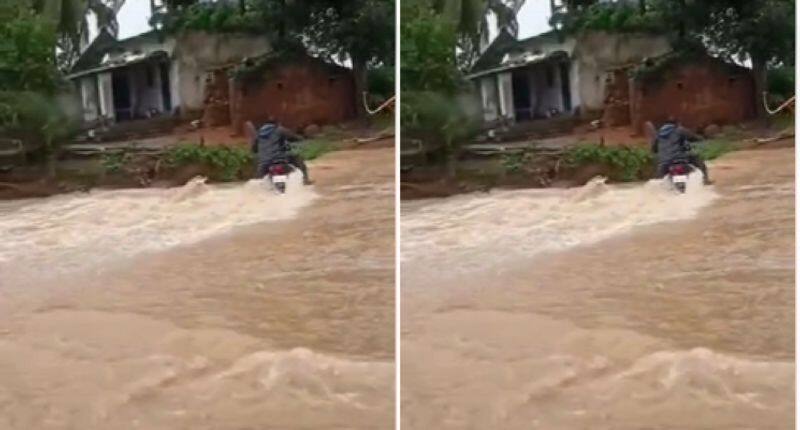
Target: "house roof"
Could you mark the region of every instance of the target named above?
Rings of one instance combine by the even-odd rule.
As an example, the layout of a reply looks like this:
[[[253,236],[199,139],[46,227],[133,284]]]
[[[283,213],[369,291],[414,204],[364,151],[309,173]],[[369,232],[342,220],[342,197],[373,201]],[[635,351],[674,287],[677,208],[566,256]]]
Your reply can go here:
[[[491,68],[476,72],[466,76],[467,79],[473,79],[488,75],[524,67],[545,62],[557,60],[566,59],[568,54],[564,51],[558,51],[547,54],[533,54],[527,55],[521,59],[506,63],[493,68]]]
[[[66,78],[70,79],[102,71],[121,67],[166,55],[166,51],[160,50],[147,54],[139,54],[132,52],[126,52],[141,42],[150,41],[157,43],[161,42],[162,34],[155,31],[148,32],[121,40],[116,40],[106,29],[102,29],[100,33],[82,53]],[[113,51],[122,53],[121,57],[114,60],[109,60],[107,55]]]
[[[521,65],[517,65],[510,63],[504,63],[507,54],[514,52],[522,53],[526,51],[533,51],[544,42],[559,42],[562,35],[554,31],[555,30],[520,40],[516,40],[511,34],[503,30],[492,42],[487,49],[483,52],[474,65],[468,78],[476,77],[503,70],[532,64],[537,61],[528,61]],[[554,56],[552,55],[542,55],[546,58]]]

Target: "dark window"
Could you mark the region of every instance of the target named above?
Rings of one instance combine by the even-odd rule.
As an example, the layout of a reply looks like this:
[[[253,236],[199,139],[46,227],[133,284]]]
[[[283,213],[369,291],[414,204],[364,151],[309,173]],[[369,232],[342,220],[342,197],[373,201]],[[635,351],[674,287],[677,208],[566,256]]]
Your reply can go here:
[[[146,72],[147,86],[152,88],[155,84],[154,79],[154,72],[152,68],[153,67],[146,67]]]
[[[551,89],[554,85],[554,72],[551,66],[546,69],[546,78],[547,86]]]
[[[279,89],[283,89],[283,84],[282,82],[278,82],[277,84],[277,88]]]
[[[682,82],[678,82],[677,84],[677,88],[680,90],[682,90],[684,88],[684,84]]]

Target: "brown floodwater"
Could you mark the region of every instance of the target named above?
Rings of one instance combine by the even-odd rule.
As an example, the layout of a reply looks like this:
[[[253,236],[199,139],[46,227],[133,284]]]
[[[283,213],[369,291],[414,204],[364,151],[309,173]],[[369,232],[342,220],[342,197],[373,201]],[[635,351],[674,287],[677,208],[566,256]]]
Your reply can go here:
[[[318,184],[304,189],[294,177],[285,196],[272,195],[259,182],[222,186],[194,182],[181,189],[98,192],[0,204],[0,425],[0,429],[203,429],[226,430],[299,429],[386,429],[394,427],[394,150],[385,148],[332,153],[310,165]]]
[[[717,184],[704,190],[694,176],[687,196],[672,195],[660,182],[622,186],[594,182],[575,190],[504,191],[403,204],[402,255],[401,409],[403,429],[685,430],[794,428],[794,311],[794,148],[735,152],[711,164]]]

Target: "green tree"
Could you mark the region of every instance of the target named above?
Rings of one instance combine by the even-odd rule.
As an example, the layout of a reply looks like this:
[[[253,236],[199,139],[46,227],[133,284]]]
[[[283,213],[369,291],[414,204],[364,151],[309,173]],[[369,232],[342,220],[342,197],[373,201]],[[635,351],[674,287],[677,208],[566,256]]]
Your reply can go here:
[[[288,7],[294,10],[288,13],[289,19],[293,19],[294,31],[297,38],[306,41],[306,45],[312,52],[341,60],[349,60],[352,65],[355,82],[356,100],[361,100],[361,96],[367,89],[367,76],[369,68],[394,64],[395,40],[395,0],[353,0],[347,1],[325,0],[309,0],[302,2],[292,2]],[[360,116],[365,114],[362,104],[357,102],[357,109]]]
[[[118,25],[115,15],[125,0],[29,0],[32,9],[55,25],[58,38],[55,47],[59,53],[58,59],[61,67],[65,70],[69,69],[80,54],[81,40],[87,40],[89,35],[88,14],[92,13],[96,16],[98,26],[116,34],[118,30]]]
[[[707,37],[710,45],[717,52],[739,60],[749,59],[752,64],[758,99],[762,93],[767,91],[768,69],[769,65],[787,65],[794,64],[795,46],[795,0],[713,0],[706,3],[711,12],[707,14],[708,22],[704,29],[694,29],[699,35]],[[763,104],[756,102],[757,111],[761,117],[767,116]]]
[[[438,13],[426,3],[410,1],[401,3],[401,83],[402,89],[401,122],[405,137],[420,139],[427,144],[440,147],[445,159],[447,177],[455,177],[459,144],[472,135],[479,121],[478,114],[479,109],[473,96],[468,93],[466,84],[456,62],[455,49],[459,36],[456,21]]]
[[[49,21],[38,15],[22,2],[13,3],[0,5],[0,91],[31,91],[52,94],[56,91],[58,85],[59,77],[53,53],[57,38],[54,25]]]
[[[78,112],[72,110],[76,104],[65,95],[63,83],[57,69],[53,53],[57,38],[56,27],[53,21],[37,13],[27,4],[21,1],[0,6],[0,134],[20,136],[27,141],[41,144],[48,156],[48,174],[54,177],[57,145],[73,132]]]

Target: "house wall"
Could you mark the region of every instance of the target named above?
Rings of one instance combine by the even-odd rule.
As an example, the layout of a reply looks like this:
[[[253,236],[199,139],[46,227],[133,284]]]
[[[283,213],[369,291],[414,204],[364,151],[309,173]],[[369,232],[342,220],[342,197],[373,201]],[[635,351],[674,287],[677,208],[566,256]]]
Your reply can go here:
[[[589,32],[576,38],[573,60],[576,64],[577,70],[577,91],[572,92],[578,95],[579,101],[575,106],[580,106],[583,112],[598,111],[602,110],[606,93],[605,89],[606,75],[613,69],[640,62],[646,58],[659,56],[671,51],[670,43],[666,37],[653,35],[627,33],[623,34],[600,32]]]
[[[83,110],[83,118],[86,122],[97,120],[100,116],[100,101],[98,91],[98,82],[97,75],[90,75],[84,77],[79,80],[79,85]]]
[[[511,72],[506,72],[497,74],[497,87],[499,90],[499,97],[498,101],[499,109],[499,114],[504,118],[514,119],[515,114],[514,109],[512,77]]]
[[[740,122],[755,117],[755,107],[756,97],[754,83],[748,69],[720,64],[717,60],[707,59],[679,65],[666,73],[661,81],[631,81],[631,121],[636,130],[643,132],[645,122],[651,121],[655,124],[661,124],[672,114],[684,125],[695,130],[699,130],[711,124],[721,125]]]
[[[262,124],[272,116],[286,126],[299,130],[311,124],[322,125],[341,122],[355,117],[356,109],[355,87],[352,75],[347,69],[329,67],[315,60],[308,59],[297,61],[272,69],[259,81],[231,81],[230,104],[232,126],[238,132],[242,132],[245,121],[251,121],[255,124]]]
[[[480,89],[483,111],[483,117],[486,122],[496,121],[500,117],[499,104],[499,98],[496,75],[489,75],[480,78]]]
[[[174,74],[176,75],[173,81],[177,96],[173,96],[173,104],[181,107],[183,114],[191,115],[202,111],[207,73],[220,68],[241,62],[243,58],[261,55],[270,51],[270,44],[266,38],[247,35],[221,34],[213,34],[201,32],[191,32],[182,34],[175,39],[175,46],[173,57],[176,64]]]

